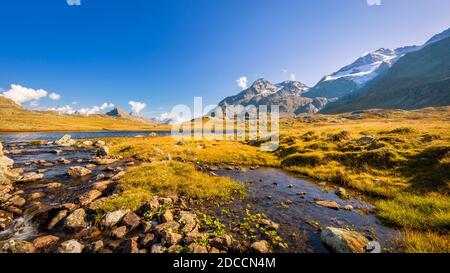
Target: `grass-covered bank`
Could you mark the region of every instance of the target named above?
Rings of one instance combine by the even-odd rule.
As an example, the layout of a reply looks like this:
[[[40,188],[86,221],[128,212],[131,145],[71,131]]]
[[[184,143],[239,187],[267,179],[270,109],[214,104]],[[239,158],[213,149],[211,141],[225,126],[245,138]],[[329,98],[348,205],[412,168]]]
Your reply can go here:
[[[377,216],[386,224],[405,230],[404,247],[405,252],[449,252],[450,208],[449,190],[450,172],[450,108],[417,110],[415,111],[370,111],[361,113],[335,116],[318,116],[281,120],[281,147],[274,153],[265,153],[245,142],[231,141],[187,141],[179,143],[170,137],[120,138],[107,140],[112,152],[119,155],[147,160],[163,161],[170,159],[181,162],[180,168],[168,168],[159,166],[160,170],[146,164],[131,171],[128,179],[124,179],[121,183],[123,190],[115,205],[126,204],[128,200],[142,200],[153,194],[175,193],[200,197],[214,196],[214,191],[203,189],[195,195],[191,184],[204,181],[206,186],[213,177],[202,173],[200,178],[190,163],[241,165],[278,166],[290,171],[303,174],[321,181],[328,181],[336,185],[342,185],[355,189],[375,200]],[[147,174],[163,176],[167,172],[171,174],[163,182],[153,178]]]
[[[228,178],[212,176],[196,170],[192,164],[173,161],[158,161],[160,162],[146,163],[139,166],[131,168],[125,176],[121,179],[119,189],[120,196],[107,201],[101,208],[105,211],[113,211],[119,209],[129,209],[134,211],[141,207],[143,203],[150,200],[154,195],[161,196],[169,196],[173,195],[207,201],[220,200],[225,201],[232,197],[243,193],[243,188],[239,183]]]

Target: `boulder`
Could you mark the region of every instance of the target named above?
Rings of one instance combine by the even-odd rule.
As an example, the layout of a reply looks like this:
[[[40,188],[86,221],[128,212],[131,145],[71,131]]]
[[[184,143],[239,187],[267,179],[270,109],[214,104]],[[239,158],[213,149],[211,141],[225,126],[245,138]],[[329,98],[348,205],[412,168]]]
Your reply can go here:
[[[92,171],[86,168],[79,166],[75,166],[77,167],[71,167],[69,168],[67,173],[70,177],[77,178],[83,177],[92,173]]]
[[[6,156],[0,155],[0,171],[5,171],[12,168],[13,167],[14,161]]]
[[[77,241],[75,240],[70,240],[63,242],[58,249],[58,253],[82,253],[84,246]]]
[[[270,246],[268,242],[264,240],[262,240],[260,241],[254,242],[250,247],[253,252],[260,253],[270,253]]]
[[[76,141],[72,139],[70,135],[67,134],[65,135],[53,143],[55,143],[57,145],[66,147],[75,145],[76,143]]]
[[[122,210],[118,210],[118,211],[111,212],[106,214],[103,219],[102,222],[103,226],[107,227],[111,227],[115,225],[121,221],[124,216],[125,216],[126,212]]]
[[[344,229],[331,227],[327,227],[322,231],[321,236],[322,243],[326,246],[332,251],[338,253],[362,253],[366,252],[366,248],[369,242],[369,241],[364,235],[360,233],[355,231],[351,231]]]
[[[94,183],[92,186],[92,190],[93,190],[103,191],[107,189],[112,185],[117,183],[115,181],[111,181],[107,180],[109,181],[103,181]]]
[[[165,233],[170,232],[178,232],[180,225],[179,223],[175,221],[170,221],[172,222],[165,222],[167,223],[160,224],[155,227],[155,232],[156,230],[157,234],[163,237]]]
[[[83,144],[81,145],[86,146],[93,146],[93,142],[91,141],[85,141],[81,143]]]
[[[33,240],[33,244],[35,248],[40,249],[44,249],[52,245],[53,245],[59,241],[59,237],[58,237],[51,235],[45,235],[47,236],[42,236],[37,238]]]
[[[68,211],[66,210],[62,210],[58,212],[57,212],[55,216],[50,220],[47,226],[47,229],[51,229],[55,226],[68,215]]]
[[[91,190],[81,195],[78,199],[79,203],[83,206],[85,206],[89,204],[93,201],[101,196],[102,196],[102,192],[97,190]]]
[[[101,197],[103,198],[99,198],[90,203],[89,202],[88,209],[94,211],[95,211],[101,207],[109,198],[105,197]]]
[[[347,192],[344,188],[340,187],[335,191],[335,194],[342,198],[347,196]]]
[[[193,231],[197,228],[196,215],[192,213],[182,211],[181,213],[180,211],[180,216],[179,223],[182,224],[182,230],[184,233],[188,233]]]
[[[96,156],[99,157],[105,157],[109,155],[110,153],[109,148],[107,146],[103,146],[99,148],[96,152]]]
[[[72,229],[83,228],[88,226],[88,224],[85,219],[86,215],[84,209],[80,208],[81,209],[77,209],[68,216],[65,221],[65,226]]]
[[[181,241],[183,237],[181,234],[171,231],[165,231],[161,242],[165,245],[170,247],[171,246],[176,245],[181,242]]]

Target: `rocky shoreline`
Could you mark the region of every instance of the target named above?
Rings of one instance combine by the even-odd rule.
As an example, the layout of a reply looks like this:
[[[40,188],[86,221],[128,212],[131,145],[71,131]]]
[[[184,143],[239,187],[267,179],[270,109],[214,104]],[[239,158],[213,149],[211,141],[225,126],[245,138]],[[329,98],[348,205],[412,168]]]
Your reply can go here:
[[[83,252],[96,253],[241,253],[249,252],[264,253],[272,252],[274,243],[268,237],[251,242],[239,240],[226,233],[216,234],[207,232],[199,220],[193,200],[188,200],[181,196],[155,196],[136,211],[118,210],[104,214],[99,209],[108,199],[117,197],[118,181],[127,173],[127,167],[140,163],[132,159],[127,159],[109,155],[109,149],[103,141],[90,141],[78,142],[67,135],[54,142],[35,142],[24,148],[11,143],[5,153],[0,142],[0,252],[13,253],[79,253]],[[333,252],[381,252],[378,242],[369,240],[360,233],[344,229],[327,227],[322,230],[322,241]],[[19,154],[31,146],[45,147],[45,153],[57,155],[80,150],[89,155],[85,158],[74,158],[68,159],[61,157],[55,160],[45,160],[41,159],[22,163],[22,167],[33,171],[25,171],[21,168],[14,168],[14,161],[6,155],[11,154]],[[198,163],[196,168],[214,175],[219,168],[242,171],[240,166],[210,166]],[[54,181],[46,178],[47,170],[55,167],[68,169],[65,173],[55,176],[65,181]],[[268,230],[278,231],[279,225],[267,219],[260,219],[259,225],[266,225]],[[33,230],[24,236],[24,230]]]

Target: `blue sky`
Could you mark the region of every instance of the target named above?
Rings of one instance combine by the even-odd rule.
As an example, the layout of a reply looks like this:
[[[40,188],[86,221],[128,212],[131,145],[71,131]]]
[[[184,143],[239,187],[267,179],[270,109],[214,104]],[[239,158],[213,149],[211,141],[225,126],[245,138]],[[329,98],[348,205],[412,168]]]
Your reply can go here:
[[[27,101],[22,105],[41,109],[69,105],[74,108],[90,108],[108,102],[130,111],[129,100],[147,104],[140,114],[151,116],[170,111],[175,104],[193,104],[193,96],[202,96],[205,104],[213,104],[240,91],[236,80],[244,75],[250,81],[263,77],[273,82],[281,82],[294,74],[296,79],[312,86],[323,77],[350,63],[366,52],[383,47],[395,48],[406,45],[421,44],[434,35],[450,27],[450,0],[381,0],[381,5],[368,5],[366,0],[130,0],[81,0],[81,6],[69,6],[65,0],[17,0],[1,2],[0,52],[0,92],[7,92],[12,84],[21,86],[23,92],[45,90],[48,94],[31,103]],[[56,96],[48,97],[52,91],[61,97]]]

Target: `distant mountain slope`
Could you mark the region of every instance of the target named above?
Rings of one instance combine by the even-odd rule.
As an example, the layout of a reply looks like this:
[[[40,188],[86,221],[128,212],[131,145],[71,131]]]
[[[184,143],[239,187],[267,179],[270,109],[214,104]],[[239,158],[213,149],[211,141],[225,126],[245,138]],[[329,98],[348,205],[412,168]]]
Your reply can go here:
[[[370,82],[385,72],[400,59],[407,54],[413,52],[420,50],[424,47],[450,37],[450,29],[449,29],[439,34],[435,35],[422,46],[409,46],[398,48],[394,50],[382,48],[364,55],[351,64],[344,67],[336,72],[321,79],[318,84],[311,88],[304,96],[312,98],[317,97],[336,98],[340,98],[350,94],[363,88]]]
[[[219,107],[225,109],[229,106],[235,106],[239,105],[244,106],[254,105],[256,106],[265,105],[269,106],[274,105],[278,105],[281,114],[286,115],[293,115],[301,113],[316,113],[329,101],[324,98],[309,98],[303,97],[303,94],[309,90],[309,87],[302,83],[297,81],[285,81],[281,83],[274,84],[264,79],[258,79],[248,88],[234,96],[227,97],[219,103]]]
[[[126,112],[118,108],[114,108],[114,109],[106,113],[105,115],[113,117],[126,118],[130,117],[129,116]]]
[[[0,109],[23,109],[23,108],[12,100],[3,96],[0,95]]]
[[[34,111],[23,108],[11,100],[7,98],[0,96],[0,132],[7,132],[18,131],[22,132],[31,131],[87,131],[110,130],[150,130],[155,129],[154,124],[137,117],[124,118],[120,117],[113,117],[105,115],[92,115],[88,116],[80,115],[70,115],[60,114],[56,112],[48,111]]]
[[[327,113],[335,113],[346,112],[364,109],[377,108],[387,108],[416,109],[431,106],[443,106],[450,105],[450,37],[446,39],[431,43],[419,50],[408,54],[402,58],[383,74],[358,92],[347,96],[336,102],[327,105],[322,112]]]

